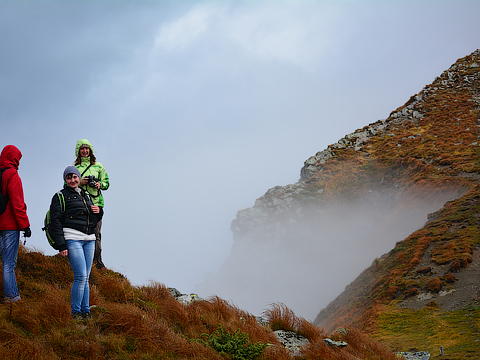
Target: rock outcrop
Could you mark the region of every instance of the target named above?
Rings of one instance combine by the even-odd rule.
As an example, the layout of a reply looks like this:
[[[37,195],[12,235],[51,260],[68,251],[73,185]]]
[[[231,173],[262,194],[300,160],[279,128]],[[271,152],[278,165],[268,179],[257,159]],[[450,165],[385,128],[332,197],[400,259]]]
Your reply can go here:
[[[319,300],[316,306],[324,306],[375,259],[390,251],[394,245],[425,225],[429,221],[428,214],[436,212],[447,202],[463,196],[478,183],[480,176],[478,161],[478,115],[480,107],[479,74],[480,50],[460,59],[419,93],[414,95],[402,106],[391,112],[388,118],[376,121],[349,134],[306,160],[300,172],[299,181],[294,184],[273,187],[256,200],[253,207],[239,211],[231,226],[235,243],[230,257],[219,272],[230,275],[228,279],[220,275],[214,281],[241,283],[245,291],[279,294],[276,299],[258,297],[257,308],[273,300],[285,303],[306,317],[312,316],[303,299],[295,299],[288,287],[280,284],[289,284]],[[233,289],[227,294],[249,309],[251,299],[242,299],[242,295]],[[265,268],[277,268],[274,276],[266,277]],[[239,264],[249,264],[242,269]]]
[[[296,224],[312,203],[321,209],[325,208],[330,199],[327,186],[315,186],[311,183],[319,183],[318,179],[332,177],[326,166],[329,160],[338,160],[338,154],[348,151],[357,152],[357,156],[373,159],[377,154],[370,150],[373,146],[369,143],[378,139],[385,139],[397,147],[407,146],[410,140],[420,139],[419,143],[433,143],[432,147],[436,147],[435,141],[428,137],[439,138],[435,131],[430,135],[424,126],[418,126],[425,117],[428,110],[438,108],[450,99],[439,100],[445,91],[458,90],[469,93],[473,111],[480,107],[480,95],[478,87],[479,75],[480,51],[477,50],[468,57],[460,60],[454,64],[432,83],[424,88],[419,94],[412,96],[406,104],[391,113],[387,119],[379,120],[349,134],[306,160],[300,172],[300,178],[297,183],[284,186],[277,186],[268,190],[263,196],[257,199],[253,207],[238,212],[237,217],[232,224],[234,239],[238,241],[260,241],[275,234],[285,234],[290,224]],[[385,189],[389,185],[394,192],[405,190],[412,184],[388,183],[388,172],[375,178]],[[423,163],[441,165],[441,159],[432,157],[429,153],[412,155]],[[398,128],[419,129],[404,137],[398,138]],[[467,141],[469,147],[475,147],[479,144],[475,135],[474,140],[469,142],[459,136],[458,145]],[[476,173],[466,173],[457,171],[454,176],[476,177]],[[332,202],[342,201],[343,193],[337,193]],[[477,132],[476,128],[463,128],[462,132]],[[366,189],[369,194],[373,194],[373,183],[371,189]],[[365,170],[363,176],[372,175]],[[433,121],[428,127],[436,126]],[[410,180],[407,173],[405,180]],[[357,191],[365,190],[360,187]],[[431,122],[432,118],[425,121]]]
[[[432,220],[428,214],[435,213],[448,202],[462,197],[479,183],[478,135],[480,102],[480,51],[459,60],[403,105],[391,112],[387,118],[376,121],[347,135],[306,160],[301,169],[299,181],[293,184],[273,187],[256,200],[253,207],[239,211],[231,226],[234,244],[230,257],[212,279],[212,283],[222,283],[230,290],[222,296],[234,299],[242,306],[251,309],[259,309],[276,300],[284,303],[306,318],[313,317],[314,303],[298,296],[299,292],[307,294],[309,299],[317,299],[317,309],[324,307],[375,259],[380,259],[400,242]],[[247,293],[257,294],[253,300]],[[265,270],[274,268],[274,274]],[[333,312],[328,318],[337,316]]]

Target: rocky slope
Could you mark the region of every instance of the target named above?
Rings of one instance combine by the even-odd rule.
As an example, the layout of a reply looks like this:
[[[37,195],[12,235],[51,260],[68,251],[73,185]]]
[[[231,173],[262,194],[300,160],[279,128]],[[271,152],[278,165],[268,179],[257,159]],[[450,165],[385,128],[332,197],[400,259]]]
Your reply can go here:
[[[373,325],[378,305],[397,301],[402,308],[420,308],[434,300],[442,309],[456,309],[474,304],[478,298],[478,286],[471,280],[478,275],[479,260],[478,239],[480,166],[478,141],[480,120],[480,50],[460,59],[406,103],[391,113],[387,119],[377,121],[353,132],[308,159],[302,168],[300,180],[292,185],[273,187],[257,200],[252,208],[240,211],[232,224],[235,242],[233,254],[254,244],[263,255],[277,248],[287,249],[278,264],[292,264],[303,267],[312,293],[318,297],[317,309],[332,301],[316,317],[315,323],[332,329],[339,325],[352,324],[365,327]],[[354,279],[334,301],[331,295]],[[265,258],[261,260],[272,265],[276,260]],[[365,267],[365,259],[373,265]]]

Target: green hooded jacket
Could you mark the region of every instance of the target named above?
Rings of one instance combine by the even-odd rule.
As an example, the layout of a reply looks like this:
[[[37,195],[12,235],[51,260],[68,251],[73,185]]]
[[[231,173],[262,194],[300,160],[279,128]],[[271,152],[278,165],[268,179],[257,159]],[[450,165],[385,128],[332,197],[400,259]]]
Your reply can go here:
[[[87,177],[85,176],[93,175],[101,185],[100,188],[101,192],[94,187],[89,186],[88,184],[81,187],[88,192],[91,196],[94,204],[99,206],[104,207],[104,199],[101,191],[106,190],[108,189],[110,184],[108,175],[105,169],[101,163],[97,161],[89,167],[90,163],[90,157],[81,157],[81,162],[79,165],[75,165],[78,169],[80,173],[82,178]],[[77,141],[75,153],[76,158],[78,157],[80,148],[83,145],[88,145],[90,148],[90,154],[94,154],[94,150],[92,144],[86,139],[81,139]]]

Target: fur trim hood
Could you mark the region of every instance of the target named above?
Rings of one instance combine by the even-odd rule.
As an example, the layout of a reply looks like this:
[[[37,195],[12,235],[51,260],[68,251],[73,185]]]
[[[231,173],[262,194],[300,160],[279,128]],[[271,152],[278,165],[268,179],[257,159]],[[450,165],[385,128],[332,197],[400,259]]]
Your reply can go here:
[[[90,151],[92,155],[94,152],[94,150],[92,144],[86,139],[81,139],[77,141],[75,152],[75,156],[78,157],[79,152],[80,148],[82,145],[86,145],[90,147]]]

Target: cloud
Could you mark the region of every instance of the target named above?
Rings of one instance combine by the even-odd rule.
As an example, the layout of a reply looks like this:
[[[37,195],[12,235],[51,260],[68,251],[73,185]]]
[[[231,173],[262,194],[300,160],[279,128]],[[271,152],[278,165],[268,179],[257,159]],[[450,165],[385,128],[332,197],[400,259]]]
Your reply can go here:
[[[285,2],[279,3],[271,2],[253,3],[248,6],[237,6],[232,2],[221,5],[217,4],[206,4],[194,7],[191,11],[175,20],[161,26],[153,44],[156,51],[186,51],[201,44],[206,45],[204,49],[198,50],[206,56],[217,55],[223,52],[239,52],[242,58],[246,56],[259,61],[278,61],[305,68],[310,68],[318,64],[318,60],[327,53],[333,51],[338,44],[346,39],[345,35],[348,31],[348,19],[341,18],[338,10],[333,6],[323,3],[305,5],[300,2]],[[329,29],[338,25],[341,21],[343,25],[333,34]]]
[[[235,42],[249,55],[265,61],[281,61],[302,67],[309,66],[330,49],[333,34],[327,30],[336,20],[333,9],[321,4],[306,8],[297,3],[283,3],[278,6],[268,2],[236,13],[225,24],[226,30],[231,39]]]
[[[222,8],[212,5],[204,5],[195,7],[188,13],[176,20],[163,25],[161,27],[155,40],[155,48],[162,48],[170,51],[175,50],[182,49],[190,45],[202,35],[205,33],[209,25],[215,16],[221,15]]]

